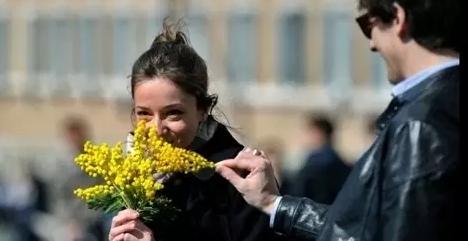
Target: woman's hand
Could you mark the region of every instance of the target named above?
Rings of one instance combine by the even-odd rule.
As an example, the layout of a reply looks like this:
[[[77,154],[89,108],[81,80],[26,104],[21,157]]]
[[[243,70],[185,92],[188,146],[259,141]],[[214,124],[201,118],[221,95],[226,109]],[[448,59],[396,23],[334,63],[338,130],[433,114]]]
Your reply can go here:
[[[152,231],[138,219],[139,215],[135,210],[129,209],[121,211],[112,219],[112,223],[111,228],[109,232],[109,241],[155,241]]]

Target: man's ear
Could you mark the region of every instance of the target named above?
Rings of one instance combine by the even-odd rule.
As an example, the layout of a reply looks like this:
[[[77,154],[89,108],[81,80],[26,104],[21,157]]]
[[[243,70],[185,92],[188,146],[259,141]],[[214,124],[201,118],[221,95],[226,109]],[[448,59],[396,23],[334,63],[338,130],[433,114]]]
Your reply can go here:
[[[407,16],[405,11],[401,5],[394,1],[393,6],[395,10],[395,17],[393,21],[393,23],[395,26],[395,30],[397,35],[401,37],[402,39],[406,39],[409,37],[408,34],[408,27]]]

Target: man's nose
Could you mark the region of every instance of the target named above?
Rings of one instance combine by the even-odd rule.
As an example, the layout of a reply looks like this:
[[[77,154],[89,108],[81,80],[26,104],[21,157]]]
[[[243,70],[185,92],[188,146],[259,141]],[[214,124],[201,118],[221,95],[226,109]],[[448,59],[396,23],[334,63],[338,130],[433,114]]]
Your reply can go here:
[[[375,44],[375,42],[372,38],[371,36],[371,39],[369,41],[369,47],[372,52],[377,52],[377,48]]]

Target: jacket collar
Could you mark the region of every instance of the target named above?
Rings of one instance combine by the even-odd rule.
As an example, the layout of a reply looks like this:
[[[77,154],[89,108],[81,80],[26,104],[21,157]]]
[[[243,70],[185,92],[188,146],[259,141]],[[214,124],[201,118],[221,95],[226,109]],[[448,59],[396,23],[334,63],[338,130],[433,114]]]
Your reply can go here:
[[[416,73],[397,84],[392,88],[392,96],[398,96],[402,94],[420,83],[428,80],[430,76],[444,69],[459,65],[459,59],[455,58],[432,66],[424,69]]]
[[[444,79],[443,75],[444,76],[458,69],[459,65],[446,68],[430,75],[426,80],[421,82],[400,95],[393,98],[386,109],[378,118],[376,122],[376,125],[378,132],[382,131],[388,124],[388,123],[398,112],[402,107],[408,103],[412,102],[424,93],[428,91],[437,81]]]
[[[413,101],[418,97],[428,90],[436,81],[443,79],[443,76],[453,71],[458,69],[459,67],[458,65],[446,68],[434,73],[427,78],[428,79],[418,84],[412,88],[403,93],[399,96],[397,97],[400,101],[404,103]]]
[[[201,122],[196,135],[194,139],[189,148],[192,150],[197,150],[204,146],[204,145],[212,139],[215,133],[218,128],[218,123],[210,114],[207,119],[205,121]]]

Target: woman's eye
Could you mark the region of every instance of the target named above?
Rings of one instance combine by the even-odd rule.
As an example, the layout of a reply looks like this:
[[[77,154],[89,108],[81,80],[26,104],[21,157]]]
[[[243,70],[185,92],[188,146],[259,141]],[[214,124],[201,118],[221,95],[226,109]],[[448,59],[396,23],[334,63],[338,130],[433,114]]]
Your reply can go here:
[[[170,117],[178,117],[182,115],[184,113],[180,110],[171,110],[167,112],[166,115]]]
[[[141,116],[148,116],[149,114],[149,112],[147,111],[138,111],[137,110],[136,115]]]

